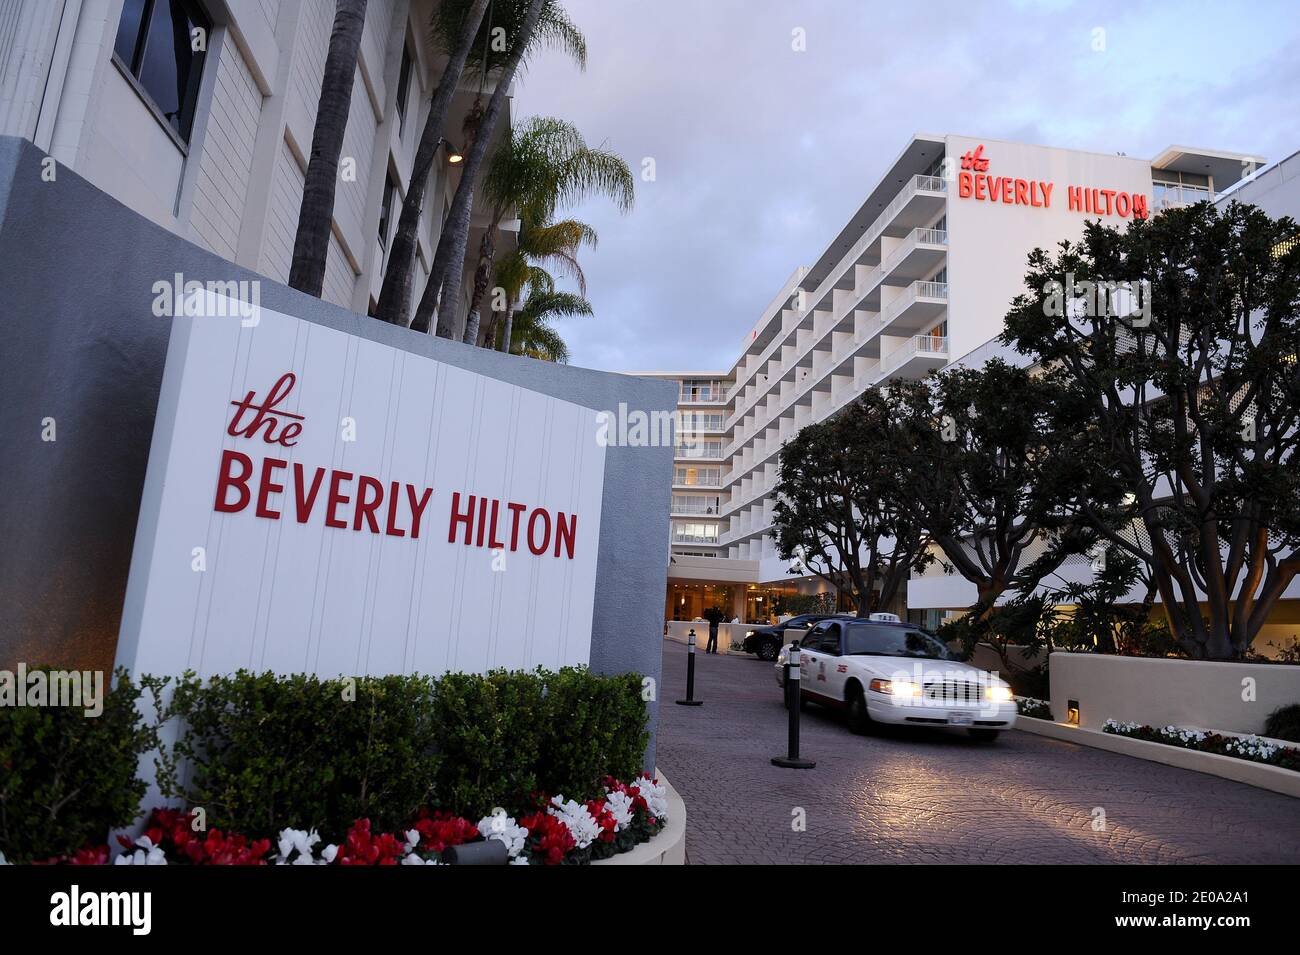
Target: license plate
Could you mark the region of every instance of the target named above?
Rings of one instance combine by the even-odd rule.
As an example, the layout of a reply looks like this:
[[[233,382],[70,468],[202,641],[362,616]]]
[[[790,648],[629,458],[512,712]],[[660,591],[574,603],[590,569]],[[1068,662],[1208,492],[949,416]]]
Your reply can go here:
[[[968,726],[972,725],[973,719],[973,714],[969,713],[950,713],[948,719],[949,725],[958,726]]]

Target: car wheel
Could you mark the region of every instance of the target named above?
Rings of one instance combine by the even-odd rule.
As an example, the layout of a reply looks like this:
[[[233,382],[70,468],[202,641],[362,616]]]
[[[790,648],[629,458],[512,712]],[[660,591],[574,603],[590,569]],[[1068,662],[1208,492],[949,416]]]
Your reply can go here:
[[[847,714],[848,724],[851,731],[860,735],[868,733],[872,727],[872,723],[863,690],[860,686],[855,685],[850,688]]]
[[[756,652],[759,659],[768,662],[772,662],[776,660],[779,652],[778,646],[776,642],[771,640],[764,640],[759,643]]]
[[[972,739],[979,742],[993,742],[999,737],[999,731],[995,729],[979,728],[972,728],[967,731]]]

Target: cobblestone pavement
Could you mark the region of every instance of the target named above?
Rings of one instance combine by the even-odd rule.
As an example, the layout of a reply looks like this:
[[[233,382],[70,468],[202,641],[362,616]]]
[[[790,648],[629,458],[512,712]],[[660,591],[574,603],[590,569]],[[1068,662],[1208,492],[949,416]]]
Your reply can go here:
[[[839,716],[812,705],[802,715],[802,755],[817,761],[815,770],[789,770],[771,766],[769,757],[786,753],[786,714],[769,665],[749,656],[697,656],[696,697],[706,701],[702,707],[676,706],[685,693],[686,647],[665,640],[657,763],[687,804],[687,855],[690,863],[1300,863],[1300,800],[1214,777],[1018,731],[1005,732],[994,744],[980,744],[948,731],[903,730],[863,738],[850,733]],[[806,832],[793,832],[794,809],[806,811]],[[1105,810],[1105,831],[1093,831],[1094,808]]]

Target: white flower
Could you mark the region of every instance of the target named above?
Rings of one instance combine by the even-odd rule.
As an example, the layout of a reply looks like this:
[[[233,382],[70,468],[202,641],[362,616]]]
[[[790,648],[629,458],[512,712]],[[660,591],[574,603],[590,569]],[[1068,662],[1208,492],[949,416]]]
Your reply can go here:
[[[520,855],[511,859],[509,865],[529,865],[530,863],[525,855]]]
[[[637,787],[640,794],[646,801],[650,814],[661,821],[667,818],[667,787],[655,780],[643,777],[636,780],[633,784]]]
[[[416,853],[408,851],[401,861],[400,865],[441,865],[440,861],[434,858],[425,858]]]
[[[605,799],[606,807],[615,820],[615,832],[622,832],[631,824],[633,816],[633,798],[625,792],[617,791],[607,792]]]
[[[114,861],[114,865],[166,865],[167,861],[161,849],[153,845],[148,836],[141,836],[135,843],[134,850],[118,856]]]
[[[491,816],[486,816],[478,822],[477,829],[485,839],[496,839],[504,843],[507,848],[509,858],[513,860],[523,851],[528,833],[526,828],[518,825],[513,817],[507,816],[503,809],[495,809]]]
[[[321,853],[321,858],[324,864],[332,864],[337,856],[339,846],[330,843]]]
[[[325,864],[322,860],[316,859],[313,854],[314,848],[320,841],[320,835],[314,830],[308,831],[286,828],[281,831],[278,838],[279,855],[275,864],[310,865]]]
[[[10,864],[5,857],[4,853],[0,850],[0,866],[9,865]]]
[[[578,849],[587,848],[600,834],[599,825],[584,805],[572,800],[565,801],[562,796],[556,795],[551,801],[551,805],[547,809],[547,813],[559,819],[568,827]]]

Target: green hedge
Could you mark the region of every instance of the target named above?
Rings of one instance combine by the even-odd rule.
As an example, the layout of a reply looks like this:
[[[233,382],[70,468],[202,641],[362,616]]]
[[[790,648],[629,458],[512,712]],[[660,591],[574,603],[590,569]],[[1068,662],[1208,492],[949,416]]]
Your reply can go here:
[[[177,681],[164,718],[177,721],[177,742],[162,755],[158,781],[164,794],[205,810],[207,826],[253,837],[275,837],[283,827],[316,828],[327,841],[340,842],[355,819],[369,817],[376,832],[400,830],[422,808],[450,811],[476,820],[498,806],[519,807],[541,792],[582,800],[598,795],[606,775],[628,780],[640,773],[648,737],[639,675],[599,676],[579,667],[557,671],[495,671],[485,674],[449,674],[439,679],[415,675],[326,680],[314,676],[243,672],[201,680],[188,673]],[[136,703],[141,691],[121,674],[100,718],[86,718],[80,709],[0,707],[0,850],[14,863],[46,858],[104,842],[109,830],[131,824],[146,786],[136,775],[139,758],[159,746],[159,726],[143,718]],[[140,684],[151,692],[156,713],[166,681],[145,677]]]
[[[156,704],[163,681],[145,678],[136,686],[122,670],[116,673],[114,686],[105,688],[102,714],[90,717],[83,708],[51,706],[0,706],[0,849],[10,863],[24,863],[72,853],[92,844],[103,845],[110,829],[128,826],[137,818],[146,784],[137,777],[139,760],[159,745],[156,726],[143,720],[136,705],[143,692]],[[43,668],[30,668],[28,676]]]

